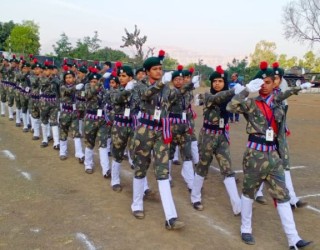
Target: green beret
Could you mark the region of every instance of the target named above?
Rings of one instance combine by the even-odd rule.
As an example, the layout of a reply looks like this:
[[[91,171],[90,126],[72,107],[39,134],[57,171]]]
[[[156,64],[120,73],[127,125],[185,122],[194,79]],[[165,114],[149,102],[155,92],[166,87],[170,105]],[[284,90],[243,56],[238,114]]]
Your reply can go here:
[[[190,68],[189,70],[183,70],[183,75],[186,76],[192,76],[192,75],[194,72],[194,68]]]
[[[143,66],[146,69],[144,70],[149,70],[154,66],[158,66],[163,64],[164,57],[165,53],[162,49],[161,51],[160,49],[158,57],[150,57],[144,61]]]
[[[117,73],[114,71],[113,71],[109,79],[111,80],[109,81],[113,80],[117,83],[115,84],[120,84],[119,78],[117,77]]]
[[[281,79],[283,77],[284,73],[284,69],[279,67],[279,63],[278,62],[274,62],[272,65],[274,73],[274,75],[278,75]]]
[[[178,65],[177,70],[172,73],[172,80],[176,77],[180,76],[183,77],[184,76],[183,71],[183,66],[182,65]]]
[[[22,68],[26,67],[30,67],[31,66],[30,63],[26,62],[24,64],[23,62]]]
[[[10,61],[11,62],[19,63],[19,61],[14,54],[12,58]]]
[[[83,72],[81,73],[87,74],[88,72],[87,66],[86,68],[84,65],[80,67],[78,71]]]
[[[256,78],[264,79],[268,77],[274,77],[275,73],[274,75],[274,70],[272,68],[268,68],[268,63],[264,61],[263,60],[260,64],[260,70],[255,76],[253,79],[258,79]]]
[[[216,71],[215,71],[211,74],[209,78],[210,82],[213,82],[214,79],[219,78],[223,78],[223,79],[226,84],[227,80],[227,72],[224,71],[220,65],[216,67]]]
[[[101,77],[101,75],[97,73],[92,73],[88,75],[90,76],[88,77],[89,79],[90,82],[92,79],[97,79],[98,81]]]
[[[120,73],[125,73],[129,76],[133,77],[134,75],[132,68],[129,66],[125,66],[127,65],[123,66],[122,66],[118,68],[117,73],[119,77]]]
[[[142,66],[141,68],[139,68],[136,70],[135,75],[136,75],[140,72],[145,72],[145,70]]]
[[[38,68],[42,68],[42,65],[40,63],[36,62],[37,63],[32,64],[31,68],[34,69],[38,67]]]

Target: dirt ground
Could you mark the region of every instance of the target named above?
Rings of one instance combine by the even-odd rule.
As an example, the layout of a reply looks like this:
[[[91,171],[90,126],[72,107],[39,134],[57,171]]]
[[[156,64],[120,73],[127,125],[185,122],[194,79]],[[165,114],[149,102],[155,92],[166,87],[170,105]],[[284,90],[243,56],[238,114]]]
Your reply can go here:
[[[98,155],[95,155],[95,172],[91,175],[84,173],[84,166],[79,164],[73,156],[73,142],[69,141],[69,158],[65,161],[59,161],[58,152],[49,147],[44,149],[40,148],[40,141],[31,141],[32,133],[24,133],[5,117],[0,118],[0,249],[154,249],[216,249],[220,250],[227,249],[237,250],[288,249],[287,242],[281,226],[277,212],[270,197],[266,194],[268,205],[264,206],[254,202],[253,231],[257,244],[253,246],[246,245],[240,241],[240,217],[233,216],[229,200],[219,173],[212,168],[204,185],[203,196],[204,211],[199,212],[193,209],[190,203],[189,194],[180,174],[180,166],[174,166],[173,170],[174,186],[172,190],[179,217],[187,224],[182,231],[167,231],[164,227],[164,217],[160,199],[146,200],[144,204],[146,216],[144,220],[137,220],[131,215],[132,187],[133,172],[124,160],[121,175],[124,190],[120,193],[113,192],[110,186],[110,180],[103,179],[99,166]],[[313,246],[307,249],[320,249],[320,190],[319,186],[320,168],[319,154],[320,146],[320,94],[302,94],[290,98],[289,105],[288,124],[292,134],[289,138],[291,157],[293,182],[298,196],[315,195],[305,198],[311,207],[295,210],[294,214],[299,234],[305,239],[314,241]],[[245,149],[246,140],[244,119],[242,118],[239,124],[231,124],[231,149],[234,170],[241,170],[242,155]],[[158,190],[151,166],[148,177],[152,190]],[[198,117],[197,121],[197,133],[202,123],[201,109],[197,107]],[[237,188],[241,191],[242,173],[238,173],[240,181]],[[215,159],[211,165],[218,167]],[[8,154],[9,150],[13,155]]]

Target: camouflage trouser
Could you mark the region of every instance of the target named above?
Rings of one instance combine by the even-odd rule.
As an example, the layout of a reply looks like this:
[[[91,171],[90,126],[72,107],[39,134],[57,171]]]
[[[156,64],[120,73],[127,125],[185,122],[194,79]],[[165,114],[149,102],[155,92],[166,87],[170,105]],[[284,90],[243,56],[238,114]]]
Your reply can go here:
[[[104,118],[101,118],[97,120],[93,120],[85,118],[84,123],[85,144],[87,148],[93,149],[95,145],[96,137],[98,140],[98,146],[102,148],[106,148],[107,146],[107,127],[106,122]]]
[[[290,170],[290,165],[289,152],[289,148],[286,140],[284,143],[284,145],[280,145],[279,149],[278,153],[279,152],[280,157],[282,161],[283,168],[286,170]]]
[[[9,107],[13,107],[14,103],[15,93],[15,89],[12,87],[8,87],[6,93],[7,93],[7,97],[8,105]]]
[[[163,143],[162,131],[155,131],[144,127],[140,125],[135,131],[134,136],[134,149],[133,160],[135,168],[135,178],[144,178],[151,162],[151,152],[153,149],[154,159],[154,169],[155,175],[157,180],[161,180],[168,179],[169,175],[168,165],[169,157],[169,145]]]
[[[7,91],[4,85],[2,84],[4,83],[0,83],[0,94],[1,102],[6,102],[7,100]]]
[[[191,150],[191,136],[189,133],[189,125],[187,124],[173,124],[171,125],[172,131],[172,142],[170,145],[170,153],[169,158],[171,161],[174,157],[174,155],[176,148],[178,144],[180,147],[181,156],[183,161],[189,161],[192,159]]]
[[[75,138],[80,138],[81,136],[79,130],[79,120],[76,113],[72,112],[73,113],[67,113],[69,112],[62,111],[60,115],[60,120],[59,118],[60,124],[60,140],[64,141],[67,140],[69,130],[72,134],[72,137]]]
[[[217,161],[220,168],[220,172],[223,176],[228,177],[236,176],[231,166],[231,162],[229,145],[227,140],[224,134],[208,134],[201,130],[199,137],[199,156],[200,160],[198,164],[196,165],[195,170],[198,175],[205,177],[207,174],[214,155],[215,155]]]
[[[21,94],[19,89],[15,89],[14,92],[15,104],[17,109],[21,109]]]
[[[26,94],[24,94],[20,93],[20,98],[22,113],[27,113],[27,111],[29,107],[29,96]]]
[[[112,148],[112,154],[116,162],[121,163],[123,159],[125,149],[130,142],[130,138],[132,135],[132,128],[130,127],[120,127],[116,125],[113,125],[111,130]]]
[[[192,127],[191,141],[197,141],[196,133],[195,128],[195,122],[193,118],[191,118],[190,121],[191,129]]]
[[[50,126],[57,126],[58,124],[58,118],[59,104],[58,106],[57,102],[48,102],[41,100],[40,101],[40,112],[41,122],[46,125],[47,124],[49,123],[49,119],[50,121]]]
[[[286,202],[290,200],[289,194],[285,182],[285,176],[282,161],[279,156],[277,151],[265,152],[261,152],[254,149],[247,148],[244,154],[243,163],[244,178],[243,185],[243,194],[247,196],[252,199],[254,199],[254,196],[263,181],[268,185],[268,191],[273,198],[280,202]]]
[[[35,119],[39,119],[40,117],[40,104],[39,100],[33,99],[30,97],[29,102],[29,108],[31,116]]]

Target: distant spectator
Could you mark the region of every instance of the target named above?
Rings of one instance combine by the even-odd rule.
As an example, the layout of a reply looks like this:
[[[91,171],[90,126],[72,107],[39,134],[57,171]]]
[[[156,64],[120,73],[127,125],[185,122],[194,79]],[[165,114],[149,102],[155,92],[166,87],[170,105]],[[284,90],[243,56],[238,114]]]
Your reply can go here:
[[[232,89],[235,85],[239,83],[240,84],[242,85],[241,81],[238,78],[238,73],[233,73],[231,76],[231,82],[229,84],[229,89]],[[237,124],[239,121],[239,114],[235,113],[236,114],[232,113],[229,112],[229,118],[231,123],[233,123],[235,121]]]
[[[104,79],[104,87],[105,89],[109,89],[110,87],[110,78],[112,71],[112,65],[110,61],[106,61],[104,64],[102,71],[101,71],[103,79]]]

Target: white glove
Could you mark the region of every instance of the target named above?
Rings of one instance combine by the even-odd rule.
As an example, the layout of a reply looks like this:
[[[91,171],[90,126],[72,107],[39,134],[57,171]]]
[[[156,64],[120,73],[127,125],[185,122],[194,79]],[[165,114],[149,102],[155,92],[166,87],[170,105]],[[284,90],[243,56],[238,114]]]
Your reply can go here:
[[[196,94],[194,98],[194,102],[195,106],[200,106],[200,101],[199,97],[200,99],[200,94]]]
[[[300,87],[298,86],[301,86],[301,80],[299,79],[295,82],[296,86]]]
[[[309,82],[307,82],[302,84],[301,83],[300,87],[302,90],[305,89],[309,89],[315,85]]]
[[[246,86],[246,90],[247,88],[248,92],[252,93],[257,92],[261,89],[261,87],[264,83],[265,82],[261,79],[259,78],[257,79],[251,80]]]
[[[171,82],[172,78],[172,71],[168,72],[167,72],[163,75],[162,80],[163,83],[166,84],[169,82]]]
[[[84,84],[82,83],[80,83],[76,85],[76,90],[81,90],[84,86]]]
[[[134,85],[134,81],[129,81],[131,82],[128,82],[125,88],[125,90],[129,90],[133,89]]]
[[[105,75],[104,73],[102,77],[105,78],[109,78],[111,74],[110,72],[106,72]]]
[[[245,89],[245,87],[238,83],[234,86],[234,91],[236,95],[238,94]]]
[[[194,76],[193,76],[191,81],[194,85],[194,88],[196,88],[200,87],[200,76],[198,75]]]

